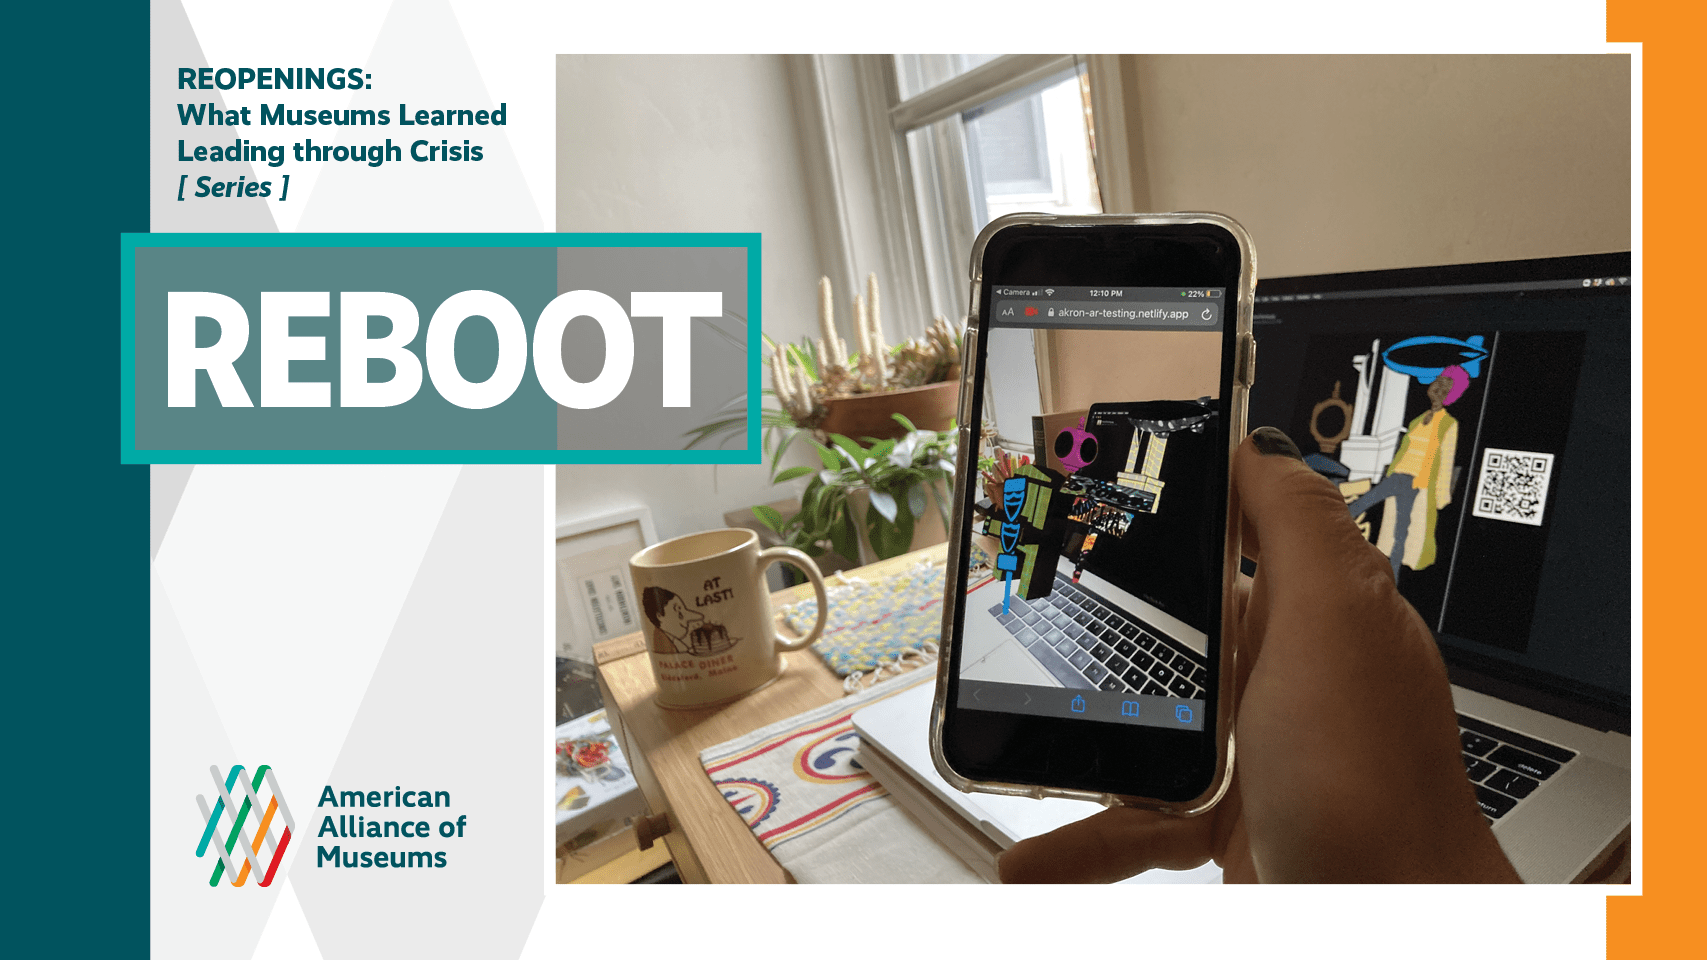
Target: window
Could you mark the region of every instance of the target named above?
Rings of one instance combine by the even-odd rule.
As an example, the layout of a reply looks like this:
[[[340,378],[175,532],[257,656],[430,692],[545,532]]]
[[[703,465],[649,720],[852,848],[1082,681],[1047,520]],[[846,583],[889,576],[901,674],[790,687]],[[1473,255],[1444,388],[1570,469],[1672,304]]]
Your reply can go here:
[[[920,334],[938,314],[958,322],[966,315],[970,248],[979,230],[994,217],[1021,211],[1076,213],[1134,209],[1122,103],[1119,56],[911,54],[907,55],[797,55],[788,60],[801,127],[802,155],[822,266],[841,298],[863,287],[865,273],[877,272],[883,283],[886,327],[896,340]],[[1099,151],[1099,126],[1107,131],[1105,149]],[[1092,123],[1092,101],[1102,122]]]
[[[1023,98],[981,106],[962,114],[967,129],[969,185],[978,229],[997,217],[1012,212],[1096,213],[1102,210],[1091,160],[1087,78],[1082,71],[1076,71],[1052,85]]]
[[[962,317],[966,311],[967,269],[973,239],[990,220],[1011,212],[1094,213],[1103,210],[1093,160],[1094,129],[1090,107],[1090,87],[1083,60],[1074,56],[906,54],[893,57],[895,98],[884,115],[910,177],[911,216],[933,312]]]

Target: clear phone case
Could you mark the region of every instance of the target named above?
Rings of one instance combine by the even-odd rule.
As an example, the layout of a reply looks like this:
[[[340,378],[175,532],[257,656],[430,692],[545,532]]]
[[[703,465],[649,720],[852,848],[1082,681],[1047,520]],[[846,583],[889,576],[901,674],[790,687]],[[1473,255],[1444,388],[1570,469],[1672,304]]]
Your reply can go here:
[[[971,780],[952,768],[946,760],[942,739],[954,653],[954,625],[964,596],[958,576],[966,561],[961,536],[968,497],[957,488],[952,513],[948,560],[951,577],[945,601],[941,647],[929,735],[932,760],[940,776],[961,791],[1040,798],[1055,797],[1145,808],[1187,817],[1208,811],[1221,799],[1230,784],[1234,753],[1233,723],[1236,704],[1233,689],[1239,649],[1239,628],[1234,591],[1240,561],[1239,524],[1232,515],[1232,489],[1229,477],[1227,532],[1223,549],[1221,667],[1217,683],[1216,727],[1219,739],[1215,772],[1206,791],[1188,800],[1171,802],[1144,797],[1015,783]],[[983,278],[982,261],[989,242],[1000,230],[1019,225],[1063,226],[1212,224],[1227,230],[1239,243],[1241,267],[1234,317],[1235,356],[1228,416],[1228,461],[1246,433],[1246,409],[1254,366],[1254,340],[1251,333],[1256,273],[1255,253],[1245,229],[1231,218],[1216,213],[1190,212],[1162,214],[1060,216],[1041,214],[1011,214],[992,221],[978,235],[971,252],[969,312],[963,336],[957,472],[961,482],[969,482],[977,467],[977,438],[969,422],[973,396]]]

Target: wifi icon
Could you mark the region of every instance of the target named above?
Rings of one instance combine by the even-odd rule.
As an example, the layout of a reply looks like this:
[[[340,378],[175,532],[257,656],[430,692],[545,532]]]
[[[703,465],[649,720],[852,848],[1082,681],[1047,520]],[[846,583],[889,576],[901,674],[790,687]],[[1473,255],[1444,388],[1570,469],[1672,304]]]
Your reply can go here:
[[[1049,288],[1044,292],[1048,295],[1052,296],[1054,292],[1055,292],[1053,288]]]

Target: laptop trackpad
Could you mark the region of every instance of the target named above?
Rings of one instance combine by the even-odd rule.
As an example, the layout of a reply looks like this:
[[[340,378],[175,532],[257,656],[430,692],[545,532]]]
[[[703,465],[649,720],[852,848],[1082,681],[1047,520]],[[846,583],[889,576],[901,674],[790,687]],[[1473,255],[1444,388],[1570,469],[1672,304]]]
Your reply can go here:
[[[1616,835],[1630,824],[1630,775],[1628,769],[1589,756],[1580,756],[1535,791],[1513,813],[1495,823],[1494,834],[1526,883],[1565,883],[1573,881],[1599,852],[1605,839]],[[1594,851],[1585,857],[1584,850]]]

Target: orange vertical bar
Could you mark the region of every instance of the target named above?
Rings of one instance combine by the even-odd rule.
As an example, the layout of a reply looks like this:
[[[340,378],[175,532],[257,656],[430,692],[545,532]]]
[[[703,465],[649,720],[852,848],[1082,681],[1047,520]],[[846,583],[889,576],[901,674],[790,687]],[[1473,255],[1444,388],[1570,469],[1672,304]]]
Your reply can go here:
[[[1699,595],[1697,545],[1702,541],[1701,520],[1692,505],[1693,483],[1682,482],[1703,458],[1695,432],[1703,337],[1698,284],[1704,204],[1701,116],[1707,98],[1700,60],[1707,18],[1699,4],[1650,0],[1608,0],[1607,40],[1643,43],[1642,254],[1643,352],[1642,403],[1644,416],[1643,545],[1642,819],[1644,832],[1641,897],[1609,897],[1607,907],[1607,951],[1610,958],[1648,958],[1686,954],[1700,948],[1689,919],[1700,910],[1693,895],[1707,845],[1693,806],[1706,776],[1694,758],[1699,678],[1707,667],[1700,617],[1691,599]]]

